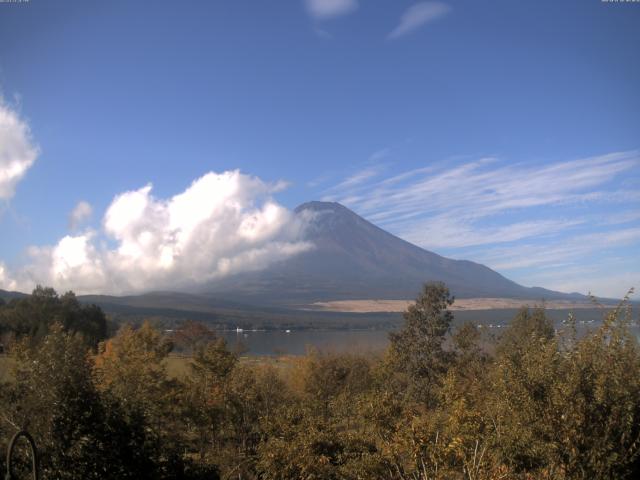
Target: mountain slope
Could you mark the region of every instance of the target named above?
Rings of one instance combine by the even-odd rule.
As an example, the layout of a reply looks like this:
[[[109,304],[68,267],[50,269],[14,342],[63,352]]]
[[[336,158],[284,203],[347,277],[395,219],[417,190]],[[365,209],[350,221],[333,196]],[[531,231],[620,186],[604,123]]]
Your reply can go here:
[[[567,294],[544,289],[523,287],[485,266],[474,262],[449,259],[418,247],[395,236],[372,224],[339,203],[309,202],[298,207],[294,212],[309,222],[304,236],[315,248],[274,264],[261,271],[238,274],[207,285],[194,292],[152,292],[141,295],[118,297],[91,295],[80,297],[84,303],[96,303],[111,311],[121,311],[143,315],[172,310],[174,317],[187,312],[209,318],[225,319],[254,318],[271,318],[292,321],[285,311],[288,307],[299,308],[320,301],[366,299],[414,299],[419,292],[423,283],[429,281],[441,281],[446,283],[454,295],[460,298],[512,298],[530,300],[585,300],[584,296],[577,294]],[[25,294],[0,291],[0,298],[8,300]]]
[[[2,299],[5,301],[9,301],[16,298],[23,298],[27,296],[27,294],[19,292],[12,291],[8,291],[0,289],[0,299]]]
[[[263,271],[237,275],[208,286],[207,291],[230,298],[250,299],[273,303],[305,303],[323,300],[386,298],[391,299],[414,298],[425,281],[444,281],[455,295],[461,297],[500,297],[534,299],[581,298],[578,294],[569,295],[540,288],[523,287],[485,266],[474,262],[449,259],[418,247],[379,228],[338,203],[308,202],[295,209],[296,214],[312,218],[305,238],[314,244],[316,248],[272,265]]]

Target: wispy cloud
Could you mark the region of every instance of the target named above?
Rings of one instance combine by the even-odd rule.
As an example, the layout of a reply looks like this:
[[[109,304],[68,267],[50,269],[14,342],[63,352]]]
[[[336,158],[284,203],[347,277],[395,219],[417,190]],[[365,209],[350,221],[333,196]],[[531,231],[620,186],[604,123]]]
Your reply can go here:
[[[324,189],[322,200],[333,200],[335,196],[339,195],[343,192],[350,191],[352,201],[357,201],[359,197],[354,196],[355,191],[361,186],[367,183],[368,181],[381,175],[389,165],[382,161],[390,155],[391,148],[383,148],[372,153],[364,164],[360,169],[351,174],[336,184]],[[313,188],[320,183],[314,181],[307,184]]]
[[[527,163],[506,163],[495,157],[487,157],[446,165],[434,163],[386,177],[369,175],[367,169],[351,175],[327,191],[326,199],[343,203],[373,222],[411,242],[447,255],[479,261],[499,270],[514,273],[515,279],[531,285],[525,276],[537,270],[574,262],[607,249],[640,247],[640,194],[627,186],[640,178],[640,151],[627,151],[579,159],[541,164]]]
[[[542,206],[612,199],[611,192],[596,189],[621,173],[640,167],[640,152],[630,151],[544,165],[521,164],[503,165],[496,158],[489,157],[445,168],[435,169],[429,166],[402,173],[367,186],[367,195],[352,206],[375,221],[390,226],[402,226],[397,222],[400,215],[421,211],[424,216],[443,213],[469,221],[503,212]],[[350,196],[352,192],[342,191],[334,194],[334,199]],[[617,191],[614,195],[621,196],[627,194],[633,197],[634,193]]]
[[[357,172],[348,177],[332,188],[339,191],[357,186],[372,178],[377,176],[380,172],[380,166],[371,166]]]
[[[532,267],[547,267],[554,268],[560,264],[565,265],[579,262],[596,252],[601,256],[611,249],[640,243],[640,227],[631,227],[611,231],[579,234],[564,239],[560,242],[527,243],[522,245],[496,247],[475,253],[475,256],[492,267],[504,271],[508,271]]]
[[[416,3],[407,9],[402,15],[398,25],[388,34],[388,39],[395,39],[413,32],[423,26],[438,19],[443,17],[451,11],[451,7],[445,3],[434,1]]]
[[[75,230],[91,217],[93,211],[92,207],[88,202],[84,201],[80,201],[73,209],[69,216],[69,225],[71,230]]]
[[[635,287],[637,293],[637,287],[640,283],[640,274],[636,271],[623,271],[624,266],[622,262],[618,264],[596,265],[583,265],[532,274],[529,278],[534,283],[555,290],[569,292],[591,293],[601,298],[621,299],[631,287]],[[638,299],[637,295],[631,298]]]
[[[344,15],[354,12],[359,6],[357,0],[305,0],[306,7],[309,14],[315,19],[322,20]]]
[[[316,26],[313,29],[314,34],[318,37],[326,40],[330,40],[334,37],[333,36],[329,31],[323,29]]]
[[[369,162],[377,162],[387,157],[388,157],[391,152],[391,148],[384,148],[374,152],[369,158]]]
[[[615,225],[628,223],[633,222],[640,220],[640,210],[634,210],[630,211],[625,211],[617,213],[612,213],[603,218],[600,215],[598,219],[600,224],[607,225]]]
[[[32,138],[31,132],[28,124],[18,113],[0,97],[0,200],[8,200],[13,197],[17,185],[23,178],[36,159],[39,153],[39,149]]]
[[[553,234],[583,223],[583,221],[578,219],[523,221],[494,227],[480,226],[472,222],[461,219],[452,219],[446,214],[434,218],[416,222],[406,228],[402,238],[416,244],[428,244],[428,248],[455,248],[513,242],[519,240]],[[411,220],[410,216],[402,220]]]
[[[328,174],[324,174],[310,180],[306,182],[306,186],[310,188],[315,188],[323,184],[325,184],[331,180],[331,176]]]

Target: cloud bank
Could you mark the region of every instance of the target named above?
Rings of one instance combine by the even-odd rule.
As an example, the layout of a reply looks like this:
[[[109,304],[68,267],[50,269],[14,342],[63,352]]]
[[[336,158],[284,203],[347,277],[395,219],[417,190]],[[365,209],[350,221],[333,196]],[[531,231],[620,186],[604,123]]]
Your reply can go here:
[[[441,2],[434,1],[432,2],[420,2],[408,8],[401,17],[399,23],[394,30],[389,33],[388,39],[394,39],[411,33],[423,26],[444,16],[451,11],[451,7],[446,4]]]
[[[52,246],[29,248],[31,262],[11,277],[0,263],[0,287],[28,291],[37,283],[55,286],[59,291],[71,289],[79,293],[110,293],[117,294],[164,289],[177,290],[195,286],[235,273],[263,268],[272,263],[311,248],[310,244],[300,240],[304,225],[291,212],[274,201],[270,195],[282,188],[282,184],[270,184],[236,170],[218,174],[211,172],[195,180],[185,191],[167,199],[153,197],[151,185],[117,195],[104,213],[101,231],[87,230],[77,235],[67,235]]]
[[[15,193],[16,186],[36,160],[39,150],[32,138],[28,124],[20,117],[18,113],[3,101],[0,96],[0,200],[9,200]]]

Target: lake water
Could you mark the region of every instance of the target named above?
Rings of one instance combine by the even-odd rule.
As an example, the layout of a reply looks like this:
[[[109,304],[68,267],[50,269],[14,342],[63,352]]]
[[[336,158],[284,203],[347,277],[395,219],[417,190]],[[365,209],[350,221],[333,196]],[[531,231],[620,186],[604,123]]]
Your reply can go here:
[[[246,355],[303,355],[311,348],[338,353],[352,352],[356,353],[379,352],[387,347],[389,330],[293,330],[289,332],[282,330],[256,331],[245,331],[241,332],[229,331],[220,332],[231,348],[240,348]],[[499,324],[486,323],[487,330],[490,334],[499,335],[505,327],[506,323]],[[587,324],[578,325],[579,331],[597,327],[597,324]],[[633,332],[640,341],[640,329],[637,325],[632,327]]]

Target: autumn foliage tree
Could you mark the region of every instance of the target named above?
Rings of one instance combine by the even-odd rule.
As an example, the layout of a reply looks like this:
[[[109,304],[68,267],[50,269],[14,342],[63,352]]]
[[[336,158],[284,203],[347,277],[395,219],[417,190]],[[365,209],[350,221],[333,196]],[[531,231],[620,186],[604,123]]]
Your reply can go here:
[[[62,479],[145,478],[141,475],[151,463],[138,456],[136,426],[127,421],[118,403],[103,400],[92,378],[94,363],[88,352],[86,343],[80,335],[66,332],[61,325],[54,324],[47,335],[35,346],[26,340],[19,343],[14,349],[15,363],[13,374],[14,382],[4,386],[1,397],[3,431],[26,429],[36,438],[41,457],[42,476],[46,479]]]
[[[95,349],[85,335],[68,324],[41,322],[47,329],[22,332],[8,359],[14,368],[0,390],[0,440],[5,444],[16,429],[28,428],[42,452],[43,479],[176,479],[199,480],[222,478],[276,480],[295,479],[488,480],[497,478],[578,480],[595,479],[632,479],[640,476],[640,348],[633,332],[631,305],[626,299],[593,329],[579,331],[573,316],[562,325],[553,323],[543,308],[522,308],[496,340],[475,324],[454,325],[449,292],[443,284],[427,284],[415,304],[404,313],[404,325],[390,336],[390,347],[381,355],[311,351],[303,357],[258,361],[240,357],[204,325],[186,324],[181,341],[192,354],[189,358],[172,356],[173,338],[146,323],[138,328],[125,326]],[[58,311],[50,291],[29,306]],[[168,365],[182,364],[181,373],[170,372]]]

